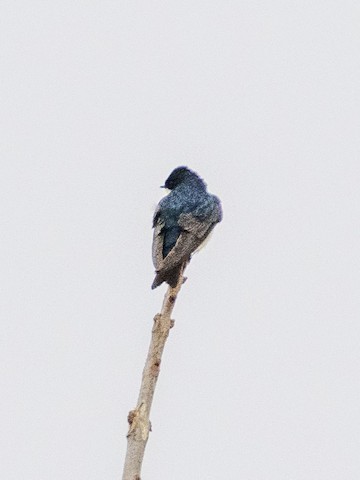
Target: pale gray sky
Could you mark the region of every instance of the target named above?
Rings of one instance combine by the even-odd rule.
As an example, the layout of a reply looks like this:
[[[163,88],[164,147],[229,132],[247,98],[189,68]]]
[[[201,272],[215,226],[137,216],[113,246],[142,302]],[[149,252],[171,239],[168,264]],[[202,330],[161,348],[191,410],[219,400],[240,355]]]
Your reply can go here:
[[[151,216],[162,192],[159,188],[174,167],[185,164],[199,173],[223,202],[224,218],[206,248],[194,257],[174,313],[176,323],[166,348],[151,418],[153,426],[144,461],[143,479],[352,480],[360,479],[360,348],[359,164],[360,144],[360,7],[358,1],[106,1],[2,1],[0,14],[1,118],[1,393],[0,477],[7,480],[119,480],[126,448],[127,414],[135,405],[154,314],[159,311],[165,287],[150,291],[153,274],[151,258]]]

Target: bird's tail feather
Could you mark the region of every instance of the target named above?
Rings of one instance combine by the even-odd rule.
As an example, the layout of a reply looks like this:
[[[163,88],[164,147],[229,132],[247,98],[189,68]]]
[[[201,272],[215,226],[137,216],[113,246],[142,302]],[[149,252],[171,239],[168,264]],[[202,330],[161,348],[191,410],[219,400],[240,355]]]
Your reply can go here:
[[[174,268],[164,273],[160,272],[162,271],[157,272],[157,273],[151,287],[153,290],[164,282],[168,283],[172,288],[175,288],[179,280],[179,277],[181,273],[182,268],[183,264],[179,264],[181,265],[178,265]]]

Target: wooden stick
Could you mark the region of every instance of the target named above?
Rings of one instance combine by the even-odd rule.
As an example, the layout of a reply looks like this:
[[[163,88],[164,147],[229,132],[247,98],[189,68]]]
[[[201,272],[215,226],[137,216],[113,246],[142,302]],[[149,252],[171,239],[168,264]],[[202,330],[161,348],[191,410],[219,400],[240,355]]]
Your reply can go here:
[[[158,376],[160,372],[160,365],[164,347],[170,331],[174,324],[171,316],[177,296],[184,281],[183,273],[186,265],[184,265],[180,274],[178,282],[174,289],[169,286],[164,298],[161,313],[155,315],[152,331],[152,336],[146,361],[142,376],[142,380],[137,405],[135,409],[130,411],[128,415],[129,430],[127,436],[128,443],[122,480],[140,480],[141,467],[148,438],[151,428],[151,424],[149,419],[151,407]]]

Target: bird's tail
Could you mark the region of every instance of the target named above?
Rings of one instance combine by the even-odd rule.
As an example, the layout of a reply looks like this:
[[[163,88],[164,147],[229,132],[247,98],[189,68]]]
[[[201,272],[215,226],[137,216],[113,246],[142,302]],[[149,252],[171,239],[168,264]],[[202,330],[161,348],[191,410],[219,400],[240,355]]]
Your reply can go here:
[[[160,271],[162,270],[158,271],[152,284],[151,288],[154,289],[160,285],[164,282],[169,283],[170,287],[175,288],[179,280],[179,277],[181,273],[183,265],[181,264],[179,265],[178,265],[172,269],[163,273]]]

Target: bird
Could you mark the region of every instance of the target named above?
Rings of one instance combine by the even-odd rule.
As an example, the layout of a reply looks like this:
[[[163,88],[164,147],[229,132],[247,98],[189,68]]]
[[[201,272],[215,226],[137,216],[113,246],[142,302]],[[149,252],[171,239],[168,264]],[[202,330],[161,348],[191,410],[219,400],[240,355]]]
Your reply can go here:
[[[190,260],[193,253],[202,245],[217,223],[221,221],[223,216],[221,203],[218,197],[207,192],[207,185],[199,175],[184,165],[173,170],[162,187],[167,189],[171,192],[161,199],[154,213],[153,220],[153,234],[152,253],[153,263],[157,274],[150,288],[154,289],[166,281],[173,289],[177,284],[183,268]]]

